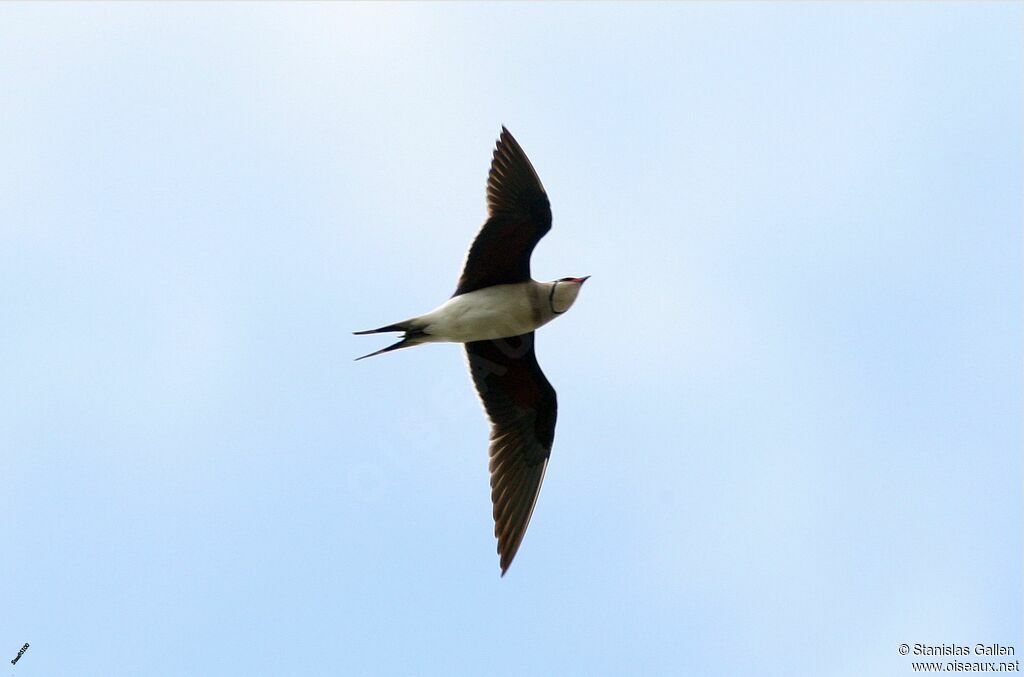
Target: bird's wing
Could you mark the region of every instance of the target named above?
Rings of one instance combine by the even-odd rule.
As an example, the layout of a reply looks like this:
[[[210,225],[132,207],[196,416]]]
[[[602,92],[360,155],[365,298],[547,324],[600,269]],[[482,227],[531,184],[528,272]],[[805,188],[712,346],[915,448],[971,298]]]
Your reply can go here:
[[[470,342],[465,344],[470,368],[474,383],[492,426],[490,449],[491,496],[502,576],[513,560],[525,533],[540,489],[553,441],[557,411],[556,393],[537,363],[534,350],[534,332],[505,339]]]
[[[459,295],[489,286],[522,282],[530,279],[530,258],[535,245],[551,229],[552,217],[549,200],[537,174],[523,150],[507,129],[503,128],[494,152],[487,184],[488,218],[469,249],[464,268],[454,295]]]

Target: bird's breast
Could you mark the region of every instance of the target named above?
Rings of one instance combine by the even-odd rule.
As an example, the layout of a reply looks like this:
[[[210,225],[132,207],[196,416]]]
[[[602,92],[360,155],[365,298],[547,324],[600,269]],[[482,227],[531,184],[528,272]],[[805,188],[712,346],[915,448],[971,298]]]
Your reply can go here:
[[[502,338],[528,333],[545,323],[540,302],[532,284],[528,283],[499,285],[456,296],[437,309],[422,318],[426,324],[426,332],[440,341],[466,342]]]

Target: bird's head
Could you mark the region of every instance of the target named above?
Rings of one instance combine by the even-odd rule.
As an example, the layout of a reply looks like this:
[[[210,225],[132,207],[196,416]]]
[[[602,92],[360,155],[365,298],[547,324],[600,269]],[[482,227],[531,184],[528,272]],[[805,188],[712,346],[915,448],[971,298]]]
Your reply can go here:
[[[583,285],[590,276],[576,278],[572,277],[567,277],[550,283],[549,302],[551,312],[557,315],[566,312],[574,303]]]

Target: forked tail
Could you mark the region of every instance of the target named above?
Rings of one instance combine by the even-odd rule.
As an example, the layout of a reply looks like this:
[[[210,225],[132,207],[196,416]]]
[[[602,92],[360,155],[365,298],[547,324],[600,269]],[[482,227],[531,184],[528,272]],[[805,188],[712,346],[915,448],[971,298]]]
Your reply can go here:
[[[355,332],[352,332],[356,335],[364,335],[388,332],[393,332],[404,331],[405,334],[401,340],[391,345],[384,348],[360,357],[356,358],[357,361],[388,352],[421,344],[427,335],[422,329],[413,328],[412,321],[406,321],[375,329]]]
[[[354,335],[366,335],[378,333],[389,332],[408,331],[411,325],[407,322],[400,322],[375,329],[353,332]]]

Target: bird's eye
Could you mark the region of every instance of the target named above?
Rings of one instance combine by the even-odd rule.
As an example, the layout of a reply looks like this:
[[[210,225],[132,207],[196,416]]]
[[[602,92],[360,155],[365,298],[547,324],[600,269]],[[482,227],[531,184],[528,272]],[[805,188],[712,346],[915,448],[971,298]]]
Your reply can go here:
[[[571,277],[564,277],[566,278],[562,278],[558,281],[563,282],[567,282],[572,281],[575,279]]]

